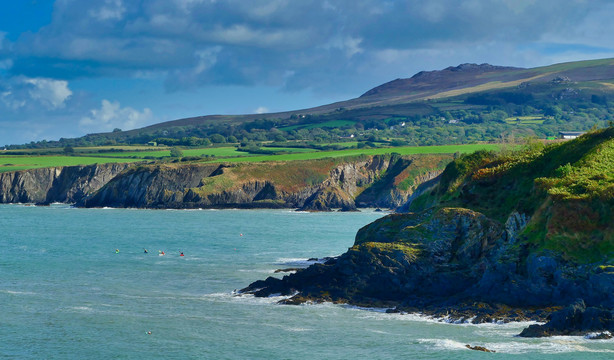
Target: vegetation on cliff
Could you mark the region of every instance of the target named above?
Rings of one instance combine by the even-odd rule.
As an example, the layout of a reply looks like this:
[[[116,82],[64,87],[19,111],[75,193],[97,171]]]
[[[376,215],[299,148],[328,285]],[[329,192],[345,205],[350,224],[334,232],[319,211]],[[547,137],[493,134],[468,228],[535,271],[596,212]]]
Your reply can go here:
[[[252,283],[245,291],[257,289],[256,296],[267,296],[273,289],[278,293],[298,293],[290,303],[308,300],[346,302],[376,306],[393,306],[399,311],[423,311],[434,314],[457,314],[461,317],[477,316],[474,321],[488,321],[493,318],[514,319],[530,318],[537,320],[580,299],[587,305],[587,320],[581,324],[559,319],[574,311],[565,310],[555,317],[560,324],[576,324],[578,329],[557,329],[561,334],[586,331],[586,323],[593,324],[592,330],[609,330],[614,324],[610,321],[614,304],[614,272],[610,271],[614,263],[614,195],[612,191],[614,183],[614,127],[588,133],[575,140],[546,146],[531,142],[521,150],[498,153],[483,151],[459,157],[448,165],[439,178],[439,182],[410,203],[411,212],[388,215],[360,229],[353,248],[335,259],[282,278]],[[555,335],[554,326],[545,331]]]
[[[533,216],[522,237],[531,248],[557,251],[568,259],[584,263],[604,260],[614,260],[614,222],[612,222],[614,206],[614,126],[589,133],[575,140],[544,146],[538,143],[527,144],[522,150],[508,153],[478,152],[468,155],[463,155],[448,165],[437,188],[418,199],[410,208],[415,211],[422,210],[426,204],[437,204],[441,206],[462,206],[483,213],[492,218],[503,222],[515,211]]]

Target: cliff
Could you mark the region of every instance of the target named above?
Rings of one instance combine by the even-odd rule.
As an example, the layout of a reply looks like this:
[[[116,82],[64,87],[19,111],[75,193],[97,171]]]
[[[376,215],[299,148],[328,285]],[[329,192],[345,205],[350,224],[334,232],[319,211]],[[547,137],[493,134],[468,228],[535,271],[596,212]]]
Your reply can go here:
[[[81,199],[86,195],[99,189],[118,174],[130,166],[130,164],[112,164],[99,164],[84,166],[76,166],[44,168],[11,172],[0,173],[0,203],[26,203],[47,204],[55,202],[73,203]]]
[[[448,155],[435,155],[404,157],[396,155],[384,155],[287,162],[223,164],[184,163],[130,164],[111,164],[49,168],[0,173],[0,203],[27,203],[48,204],[54,202],[75,203],[79,206],[90,207],[185,208],[215,208],[232,207],[255,208],[296,208],[309,211],[329,211],[335,208],[352,211],[358,207],[378,207],[395,208],[405,202],[414,192],[421,181],[438,175],[452,158]]]
[[[93,207],[107,206],[118,207],[163,208],[217,208],[228,207],[251,208],[296,208],[309,211],[328,211],[334,208],[353,210],[358,206],[362,207],[373,206],[395,208],[404,202],[412,194],[421,178],[437,175],[451,158],[447,155],[404,157],[387,155],[286,162],[224,164],[193,164],[187,165],[165,164],[143,165],[132,168],[117,176],[98,191],[80,201],[78,206]]]
[[[397,311],[419,312],[462,319],[473,318],[474,322],[501,320],[551,320],[548,324],[525,331],[522,336],[538,336],[614,330],[614,221],[614,127],[586,135],[576,140],[545,147],[534,144],[516,153],[498,154],[482,152],[464,156],[449,164],[437,181],[406,205],[413,212],[388,215],[363,228],[357,233],[354,245],[344,254],[323,264],[317,264],[281,279],[272,278],[254,283],[242,291],[265,297],[273,293],[296,294],[286,303],[300,303],[306,301],[328,301],[393,308]]]

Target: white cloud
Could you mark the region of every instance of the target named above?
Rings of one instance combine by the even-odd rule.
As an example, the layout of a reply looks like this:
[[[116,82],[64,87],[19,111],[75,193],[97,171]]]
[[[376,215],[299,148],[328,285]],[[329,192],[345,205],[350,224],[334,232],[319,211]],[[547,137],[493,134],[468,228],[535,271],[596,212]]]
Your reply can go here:
[[[72,95],[72,91],[68,87],[68,81],[39,78],[33,78],[31,79],[25,79],[24,83],[34,85],[29,91],[31,98],[38,101],[50,109],[63,108],[67,99]]]
[[[16,77],[4,79],[0,86],[0,99],[5,106],[12,110],[17,110],[23,108],[34,109],[41,106],[48,110],[57,110],[65,107],[66,102],[73,94],[69,88],[67,81],[44,78],[37,78]],[[1,67],[4,62],[0,62]],[[10,61],[7,65],[11,65]]]
[[[89,11],[89,15],[92,17],[102,21],[111,20],[121,20],[126,10],[123,4],[122,0],[105,0],[104,5],[97,9],[93,9]]]
[[[12,90],[8,90],[1,93],[0,94],[0,100],[1,98],[3,104],[8,108],[12,110],[17,110],[25,106],[26,105],[26,101],[22,99],[18,99],[15,95]]]
[[[124,130],[137,128],[153,121],[154,117],[152,111],[148,108],[144,108],[141,112],[129,107],[121,108],[119,101],[112,101],[106,100],[102,100],[101,108],[90,110],[90,116],[82,117],[79,123],[80,127],[85,131],[90,132],[102,132],[111,131],[116,128]]]
[[[261,106],[259,107],[253,111],[254,113],[259,114],[264,114],[269,112],[269,109],[263,106]]]
[[[339,35],[330,39],[329,42],[324,45],[324,49],[337,49],[341,50],[345,53],[347,57],[351,57],[356,54],[364,51],[360,46],[362,39],[349,36],[344,37]]]
[[[216,64],[218,55],[221,52],[222,48],[221,46],[216,46],[211,48],[203,50],[196,51],[195,55],[198,59],[198,63],[194,70],[195,74],[199,74],[210,68]]]

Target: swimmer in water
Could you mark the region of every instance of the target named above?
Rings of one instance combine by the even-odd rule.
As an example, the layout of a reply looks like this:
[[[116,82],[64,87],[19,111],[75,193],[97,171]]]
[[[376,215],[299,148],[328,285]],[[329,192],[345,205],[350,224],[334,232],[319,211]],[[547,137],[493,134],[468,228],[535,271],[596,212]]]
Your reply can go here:
[[[184,256],[184,253],[182,252],[180,252],[180,256]]]
[[[147,255],[148,251],[148,250],[144,248],[144,253],[146,253]]]
[[[119,253],[119,249],[116,249],[115,252],[116,254]]]

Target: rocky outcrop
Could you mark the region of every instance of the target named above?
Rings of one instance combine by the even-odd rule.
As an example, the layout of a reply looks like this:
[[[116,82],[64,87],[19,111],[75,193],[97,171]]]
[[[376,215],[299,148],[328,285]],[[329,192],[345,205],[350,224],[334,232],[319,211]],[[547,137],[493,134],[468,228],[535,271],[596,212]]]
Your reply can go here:
[[[309,301],[328,301],[380,307],[392,307],[398,311],[421,312],[439,316],[457,316],[462,319],[474,318],[478,321],[490,321],[506,319],[527,320],[543,320],[549,311],[527,309],[556,309],[582,297],[590,307],[605,309],[614,308],[614,274],[591,267],[572,266],[554,254],[546,252],[527,255],[517,243],[518,236],[530,219],[524,214],[514,212],[503,225],[477,212],[461,208],[439,208],[417,213],[388,215],[359,230],[353,247],[347,252],[323,264],[316,264],[280,279],[272,278],[255,282],[241,291],[259,296],[267,296],[276,293],[295,296],[285,302],[291,304]],[[587,322],[597,322],[592,315],[587,313]],[[608,320],[607,316],[599,313],[599,318]]]
[[[363,156],[341,159],[326,159],[309,161],[243,164],[110,164],[37,169],[13,172],[0,173],[0,203],[30,203],[47,204],[53,202],[76,203],[77,206],[93,207],[182,208],[296,208],[307,211],[329,211],[333,209],[352,211],[359,207],[374,207],[395,208],[407,200],[416,188],[413,184],[440,172],[441,165],[451,158],[446,155],[403,157],[397,155]],[[411,180],[412,186],[399,186],[404,181]]]
[[[46,168],[0,173],[0,203],[28,203],[47,204],[55,202],[73,203],[80,200],[86,195],[99,189],[118,174],[130,166],[132,164],[95,164],[86,166],[74,166]]]
[[[322,264],[316,264],[280,279],[274,278],[254,282],[241,291],[267,297],[274,292],[293,296],[284,303],[295,304],[310,301],[331,301],[365,306],[388,307],[390,312],[415,312],[464,321],[480,322],[525,320],[550,321],[546,324],[529,327],[521,336],[583,335],[589,332],[598,332],[597,338],[611,337],[614,303],[614,197],[612,192],[614,177],[610,176],[614,151],[614,127],[588,134],[576,140],[551,146],[540,150],[499,155],[491,152],[479,152],[461,156],[448,165],[435,184],[424,183],[415,190],[422,194],[401,209],[416,211],[388,215],[359,230],[353,246],[345,253]]]
[[[89,207],[111,206],[119,207],[160,208],[222,208],[226,207],[249,208],[295,208],[308,211],[329,211],[334,208],[348,211],[367,206],[395,208],[411,195],[414,187],[401,190],[395,186],[394,179],[401,174],[407,175],[410,170],[421,176],[437,171],[436,167],[448,156],[436,156],[430,168],[412,158],[404,158],[389,155],[351,158],[342,160],[328,159],[301,162],[238,164],[198,164],[186,165],[162,164],[136,167],[119,175],[97,192],[83,199],[78,205]],[[368,200],[355,201],[366,190],[372,195]],[[397,193],[396,197],[383,194]]]
[[[611,333],[614,333],[614,311],[606,310],[593,307],[586,307],[584,301],[580,300],[575,303],[561,310],[555,312],[550,315],[546,324],[540,325],[541,324],[531,325],[522,331],[518,336],[525,337],[544,337],[558,335],[584,335],[590,332],[601,332],[601,338],[611,338]]]

